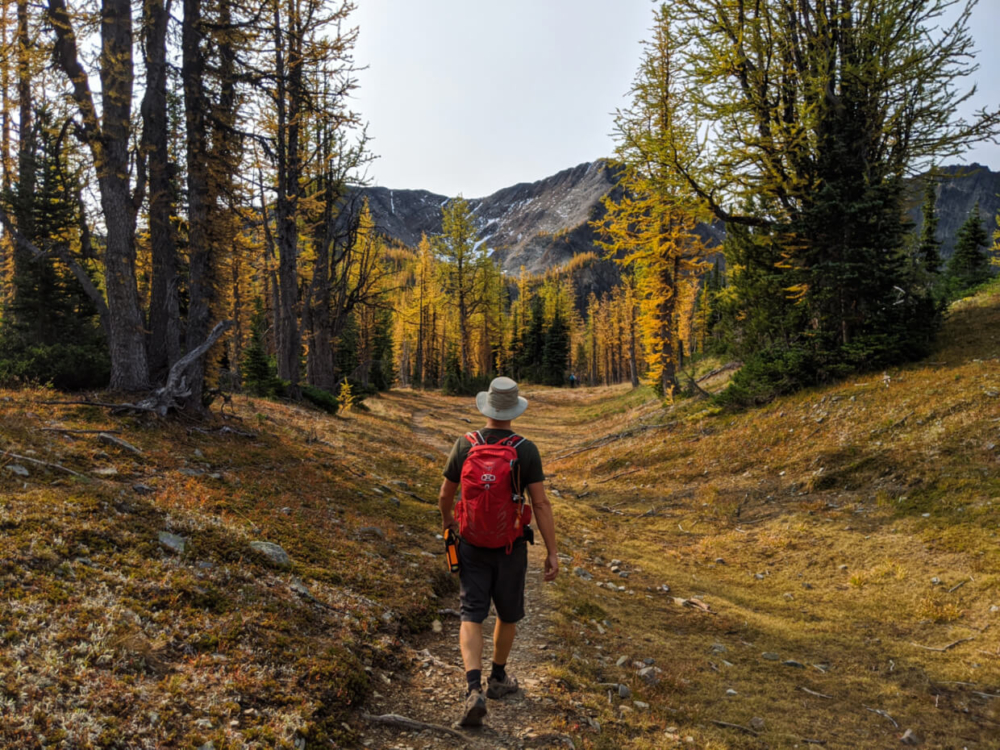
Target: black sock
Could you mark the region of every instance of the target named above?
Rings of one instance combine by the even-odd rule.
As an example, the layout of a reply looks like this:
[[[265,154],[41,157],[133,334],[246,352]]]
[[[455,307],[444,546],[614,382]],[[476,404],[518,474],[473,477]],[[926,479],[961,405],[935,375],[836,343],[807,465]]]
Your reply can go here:
[[[496,681],[502,682],[506,677],[505,664],[498,664],[493,661],[491,674],[489,680]]]
[[[468,688],[467,694],[470,694],[474,691],[482,692],[482,672],[480,668],[475,670],[468,670],[466,673]]]

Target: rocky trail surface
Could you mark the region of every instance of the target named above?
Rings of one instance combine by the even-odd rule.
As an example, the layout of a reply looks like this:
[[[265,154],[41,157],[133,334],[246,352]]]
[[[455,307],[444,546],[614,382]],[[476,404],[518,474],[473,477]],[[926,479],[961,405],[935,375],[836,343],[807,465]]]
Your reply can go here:
[[[405,644],[400,661],[400,669],[391,673],[380,673],[369,709],[372,717],[396,715],[437,727],[409,728],[398,723],[387,725],[370,719],[370,730],[361,738],[364,747],[404,750],[465,747],[486,749],[509,748],[574,747],[571,738],[550,728],[564,717],[555,700],[549,697],[556,685],[546,668],[553,658],[553,636],[547,612],[545,585],[542,581],[543,547],[538,545],[530,550],[526,598],[526,617],[521,623],[508,665],[521,687],[517,693],[500,700],[489,700],[486,724],[482,729],[455,730],[452,725],[460,717],[465,691],[464,671],[459,646],[458,599],[442,600],[441,612],[431,631],[413,637]],[[495,616],[493,612],[485,624],[484,675],[488,673]]]

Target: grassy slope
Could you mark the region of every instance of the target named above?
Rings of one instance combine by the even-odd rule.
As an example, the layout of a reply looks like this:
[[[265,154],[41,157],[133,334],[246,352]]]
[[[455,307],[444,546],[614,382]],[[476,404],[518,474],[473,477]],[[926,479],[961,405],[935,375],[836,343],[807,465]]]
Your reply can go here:
[[[647,394],[602,390],[574,410],[576,426],[595,439],[643,423],[672,423],[672,427],[646,432],[547,464],[564,499],[556,508],[576,564],[596,574],[593,582],[569,575],[558,589],[562,634],[568,645],[558,671],[602,726],[601,733],[583,732],[584,746],[658,748],[692,737],[698,748],[804,747],[803,738],[823,740],[830,749],[895,747],[908,727],[933,748],[1000,748],[1000,697],[1000,679],[1000,610],[1000,522],[1000,292],[994,290],[955,306],[932,361],[880,376],[871,376],[804,393],[734,417],[691,402],[665,414]],[[664,671],[661,684],[650,689],[627,667],[615,667],[618,656],[653,658]],[[633,713],[592,685],[626,680],[651,710]],[[766,721],[760,737],[713,725],[716,720],[749,727],[754,716]],[[674,597],[701,596],[716,616],[675,604]],[[631,576],[624,581],[606,569],[610,559],[622,559]],[[635,594],[613,593],[594,584],[605,581],[627,585]],[[940,648],[965,638],[973,639],[936,653],[913,644]],[[604,635],[596,627],[605,617],[613,626]],[[782,661],[763,660],[763,652],[777,653]],[[899,725],[870,710],[885,710]],[[654,590],[665,582],[671,594]]]
[[[562,550],[575,558],[551,593],[561,648],[553,649],[555,728],[575,733],[578,747],[660,748],[687,737],[699,748],[803,747],[802,738],[825,740],[829,748],[891,748],[909,727],[934,747],[1000,748],[1000,701],[975,695],[1000,693],[1000,613],[999,509],[1000,375],[997,368],[1000,294],[993,292],[956,308],[933,362],[889,374],[812,391],[739,416],[716,414],[701,401],[665,412],[646,390],[534,390],[522,430],[541,445],[556,500]],[[442,449],[476,417],[470,400],[399,392],[370,402],[374,411],[341,420],[293,407],[238,398],[239,421],[218,419],[207,427],[110,416],[103,408],[38,404],[53,393],[0,393],[0,449],[85,472],[114,466],[117,475],[87,481],[30,466],[30,478],[0,468],[0,747],[112,747],[291,747],[300,736],[311,746],[350,745],[358,725],[350,712],[371,690],[371,674],[395,668],[400,633],[427,625],[439,594],[452,585],[439,559],[436,509],[396,490],[396,479],[429,501],[438,483]],[[96,442],[93,436],[42,432],[45,427],[114,429],[144,452],[141,458]],[[277,569],[248,550],[254,538],[280,543],[293,558],[292,570]],[[653,658],[664,671],[657,687],[646,686],[618,657]],[[556,461],[588,441],[648,423],[670,424]],[[649,711],[606,695],[599,682],[627,682]],[[167,529],[190,539],[180,557],[161,548],[156,535]],[[766,720],[759,737],[713,726],[713,719],[747,726],[755,716]],[[702,596],[716,616],[674,604],[674,596]],[[804,669],[762,659],[764,651],[803,663]],[[620,558],[631,577],[621,580],[605,567]],[[227,425],[258,434],[252,439],[218,432]],[[912,643],[939,647],[973,636],[945,652],[930,652]],[[589,583],[571,574],[576,564],[597,575]],[[596,587],[597,581],[626,585],[631,594]],[[156,491],[142,496],[132,489],[140,481]],[[900,729],[865,706],[889,712]],[[360,531],[376,525],[387,537]]]
[[[397,480],[428,500],[434,497],[441,456],[422,448],[407,449],[410,415],[399,399],[373,400],[372,411],[337,420],[301,408],[237,398],[239,421],[231,418],[204,426],[109,415],[104,408],[39,404],[60,395],[39,391],[0,392],[0,450],[62,465],[93,478],[84,480],[0,454],[0,466],[23,463],[31,473],[26,479],[0,467],[0,747],[195,748],[212,739],[215,748],[292,747],[299,737],[320,748],[351,742],[350,711],[368,694],[370,668],[392,668],[397,637],[408,627],[425,627],[436,608],[434,597],[451,586],[438,553],[436,508],[398,492]],[[142,457],[97,442],[95,435],[43,432],[46,427],[120,430],[119,436],[142,450]],[[292,558],[291,570],[278,569],[249,549],[252,539],[279,543]],[[186,536],[188,547],[179,557],[158,544],[161,530]],[[118,474],[101,479],[92,470],[114,468]],[[139,482],[155,490],[143,496],[132,488]],[[255,437],[219,432],[230,425]]]

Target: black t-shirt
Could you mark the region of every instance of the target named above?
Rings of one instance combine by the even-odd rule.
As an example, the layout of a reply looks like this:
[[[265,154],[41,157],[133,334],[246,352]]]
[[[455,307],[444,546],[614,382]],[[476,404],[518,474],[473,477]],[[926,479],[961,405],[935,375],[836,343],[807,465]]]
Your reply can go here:
[[[516,448],[520,469],[522,486],[525,491],[530,484],[543,481],[544,476],[540,454],[536,446],[530,441],[525,439]],[[450,453],[443,473],[445,478],[455,483],[460,483],[461,473],[464,461],[472,446],[468,439],[463,435],[457,439]],[[484,428],[479,431],[487,443],[494,444],[516,433],[510,430]]]

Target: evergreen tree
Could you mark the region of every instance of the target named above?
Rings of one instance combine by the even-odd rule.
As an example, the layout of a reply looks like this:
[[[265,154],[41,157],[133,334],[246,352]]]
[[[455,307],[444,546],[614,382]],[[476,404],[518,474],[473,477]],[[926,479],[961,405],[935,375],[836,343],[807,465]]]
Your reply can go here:
[[[675,189],[732,227],[760,230],[777,248],[778,294],[792,298],[799,312],[763,327],[775,343],[732,381],[742,388],[752,376],[787,391],[857,370],[877,368],[925,354],[938,322],[938,307],[925,288],[912,283],[904,258],[903,178],[919,161],[957,153],[1000,129],[1000,112],[989,109],[966,121],[955,116],[955,106],[965,95],[958,84],[975,69],[962,61],[975,51],[968,23],[970,4],[956,22],[933,34],[929,28],[949,3],[938,0],[863,1],[823,4],[762,0],[754,4],[678,0],[658,6],[654,36],[633,90],[635,103],[626,113],[623,156],[629,169],[641,170],[654,163],[663,175],[679,175]],[[770,307],[771,301],[745,300],[750,308]],[[665,93],[675,100],[669,112],[660,105]],[[754,399],[770,397],[760,390]]]
[[[375,330],[373,341],[373,359],[370,377],[371,385],[380,391],[385,391],[391,388],[396,378],[393,353],[392,314],[390,310],[376,310]]]
[[[266,348],[266,338],[267,318],[262,299],[258,297],[255,301],[255,308],[251,323],[250,340],[243,353],[242,372],[244,387],[254,395],[262,397],[274,397],[282,391],[282,385],[276,374],[276,367]]]
[[[336,341],[335,348],[335,359],[337,367],[337,379],[342,380],[346,377],[353,377],[360,363],[359,351],[360,343],[358,316],[357,310],[347,316],[341,332]]]
[[[986,251],[989,243],[989,238],[981,218],[978,202],[957,233],[955,251],[948,263],[946,277],[947,288],[951,297],[956,298],[962,296],[966,291],[987,281],[991,276],[990,259]]]
[[[542,380],[540,367],[544,353],[545,345],[545,301],[542,295],[537,294],[530,300],[529,315],[529,321],[523,331],[522,338],[518,347],[519,353],[518,372],[520,379],[529,380]]]
[[[445,394],[452,395],[463,395],[465,388],[463,373],[459,354],[457,349],[454,344],[450,344],[447,349],[444,365],[444,377],[443,390]]]
[[[0,335],[0,379],[51,382],[57,387],[67,389],[92,388],[105,386],[111,370],[106,341],[98,319],[98,311],[76,277],[63,261],[80,242],[76,196],[79,192],[78,179],[69,166],[58,131],[54,130],[48,110],[42,109],[35,113],[32,124],[35,130],[30,140],[34,153],[21,160],[22,167],[34,170],[31,179],[19,179],[16,188],[2,198],[13,210],[26,238],[37,246],[54,248],[52,253],[37,257],[22,251],[15,254],[14,295]],[[93,275],[87,278],[94,285]]]
[[[562,311],[557,308],[552,321],[545,333],[539,380],[544,384],[558,386],[563,385],[565,381],[566,369],[570,352],[570,342],[569,327],[563,316]]]
[[[489,260],[481,248],[483,244],[476,241],[476,230],[468,203],[463,198],[459,197],[451,201],[443,208],[442,233],[435,241],[436,250],[446,262],[443,267],[443,271],[448,299],[457,314],[457,323],[459,334],[459,356],[463,373],[471,373],[471,329],[470,318],[478,312],[483,300],[481,277]]]
[[[939,223],[939,219],[936,208],[937,195],[934,181],[928,178],[925,184],[924,201],[922,209],[923,220],[917,254],[924,269],[927,273],[936,274],[940,272],[941,268],[940,242],[936,236]]]

